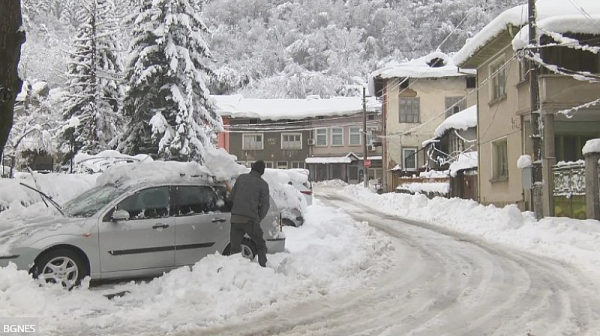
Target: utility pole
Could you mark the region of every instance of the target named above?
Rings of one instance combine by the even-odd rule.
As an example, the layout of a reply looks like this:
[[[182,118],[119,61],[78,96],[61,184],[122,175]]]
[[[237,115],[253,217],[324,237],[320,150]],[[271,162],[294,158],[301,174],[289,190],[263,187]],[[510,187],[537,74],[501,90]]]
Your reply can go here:
[[[542,166],[542,132],[539,90],[538,67],[535,61],[529,60],[530,95],[532,135],[531,136],[533,151],[533,163],[532,167],[533,181],[532,191],[533,195],[533,205],[535,217],[540,220],[543,216],[543,189]],[[537,46],[536,11],[535,0],[528,0],[529,24],[529,42],[530,46]],[[539,48],[534,48],[530,50],[535,54],[539,53]]]
[[[363,87],[363,125],[362,129],[363,129],[362,133],[363,145],[363,173],[364,187],[368,189],[368,175],[367,171],[368,167],[366,163],[368,159],[367,140],[367,130],[366,125],[367,119],[366,96],[366,89],[367,88]]]

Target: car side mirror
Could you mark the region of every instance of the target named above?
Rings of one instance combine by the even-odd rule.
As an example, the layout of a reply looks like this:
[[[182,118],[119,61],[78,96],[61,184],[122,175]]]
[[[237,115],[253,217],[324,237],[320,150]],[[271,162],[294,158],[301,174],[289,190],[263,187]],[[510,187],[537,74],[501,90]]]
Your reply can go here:
[[[124,221],[129,220],[130,216],[129,217],[129,212],[124,210],[116,210],[112,215],[112,221],[116,222],[120,221]]]

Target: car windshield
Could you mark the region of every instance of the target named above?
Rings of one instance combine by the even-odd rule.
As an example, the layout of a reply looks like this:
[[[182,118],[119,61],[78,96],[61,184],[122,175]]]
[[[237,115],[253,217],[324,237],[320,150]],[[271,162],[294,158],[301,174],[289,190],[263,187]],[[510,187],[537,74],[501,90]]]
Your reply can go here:
[[[113,185],[102,186],[93,188],[81,194],[64,204],[62,208],[66,215],[70,217],[82,217],[86,218],[92,216],[107,204],[124,192],[124,188],[118,188]]]

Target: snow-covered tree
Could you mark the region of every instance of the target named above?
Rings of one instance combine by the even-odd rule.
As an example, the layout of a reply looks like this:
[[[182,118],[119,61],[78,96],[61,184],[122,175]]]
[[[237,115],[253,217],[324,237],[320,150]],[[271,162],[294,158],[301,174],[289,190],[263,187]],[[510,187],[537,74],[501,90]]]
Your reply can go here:
[[[65,141],[74,142],[76,150],[91,153],[95,153],[105,149],[115,148],[118,135],[117,126],[120,122],[119,110],[121,99],[121,87],[119,81],[119,77],[122,72],[122,66],[118,56],[119,44],[114,37],[117,28],[117,23],[114,19],[114,3],[110,0],[87,0],[81,3],[81,24],[78,29],[78,33],[73,42],[74,49],[71,54],[68,66],[68,88],[69,94],[65,102],[63,116],[67,119],[78,117],[79,125],[72,130],[73,134],[67,134]]]
[[[43,82],[37,82],[32,85],[25,80],[21,94],[18,97],[19,103],[16,108],[15,120],[5,148],[5,156],[11,159],[11,176],[16,164],[24,159],[23,153],[33,153],[37,154],[42,153],[53,155],[57,153],[60,139],[62,124],[63,124],[59,107],[60,96],[64,93],[61,89],[56,89],[50,90],[47,83]]]
[[[206,84],[207,78],[214,75],[207,64],[212,55],[202,36],[208,32],[200,16],[202,2],[190,0],[148,0],[143,3],[140,13],[134,18],[133,44],[130,51],[131,59],[127,67],[126,80],[129,88],[125,96],[123,110],[125,115],[131,119],[125,130],[125,140],[119,147],[122,152],[133,154],[148,154],[165,159],[184,161],[201,160],[205,147],[214,145],[217,133],[222,130],[222,121],[211,102]]]

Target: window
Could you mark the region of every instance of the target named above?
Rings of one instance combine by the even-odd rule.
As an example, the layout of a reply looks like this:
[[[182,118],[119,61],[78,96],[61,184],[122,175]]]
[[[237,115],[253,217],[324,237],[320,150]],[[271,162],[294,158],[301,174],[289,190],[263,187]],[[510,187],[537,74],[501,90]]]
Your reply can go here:
[[[399,117],[400,123],[420,123],[420,98],[400,98],[400,115]]]
[[[466,88],[468,89],[472,89],[476,88],[476,77],[474,76],[468,76],[470,77],[466,77]]]
[[[255,161],[247,161],[246,163],[245,161],[245,165],[247,168],[251,168]]]
[[[315,132],[316,146],[327,146],[327,129],[325,128],[321,129],[317,129]]]
[[[491,85],[492,93],[492,100],[495,100],[503,98],[506,96],[506,78],[505,69],[503,66],[504,61],[502,60],[490,66],[490,76],[492,76],[492,87]]]
[[[332,128],[331,130],[332,146],[343,146],[344,142],[343,141],[343,129],[341,128]]]
[[[124,210],[129,212],[130,220],[135,220],[160,218],[169,216],[169,187],[157,187],[142,190],[133,195],[128,197],[117,205],[115,210]]]
[[[273,167],[273,162],[271,161],[265,161],[265,168],[271,168],[271,170],[274,166]]]
[[[243,142],[242,146],[243,146],[242,150],[262,150],[264,149],[264,145],[263,141],[264,139],[262,134],[243,134]]]
[[[296,150],[302,149],[302,134],[300,133],[282,133],[281,138],[281,149]]]
[[[277,168],[280,169],[287,169],[288,167],[288,162],[286,161],[278,161],[277,164]]]
[[[368,116],[368,120],[373,121],[371,120],[375,120],[375,114],[369,114]]]
[[[494,171],[493,173],[494,179],[508,179],[508,169],[507,146],[507,141],[508,140],[505,139],[492,143],[493,151],[493,158],[494,162],[493,167]]]
[[[417,168],[417,148],[403,148],[402,151],[403,169],[406,170],[416,170]]]
[[[304,169],[305,167],[305,163],[301,161],[296,161],[292,162],[292,168],[295,169]]]
[[[463,110],[466,108],[466,99],[464,99],[464,97],[457,96],[455,97],[446,97],[445,100],[446,114],[446,118]]]
[[[224,210],[225,200],[225,194],[224,193],[219,197],[213,188],[206,186],[201,187],[199,186],[182,186],[177,188],[177,203],[175,213],[176,216],[188,216],[213,212],[220,212]]]
[[[352,145],[360,145],[361,143],[361,131],[360,127],[350,127],[349,130],[350,130],[349,135],[349,144]]]

